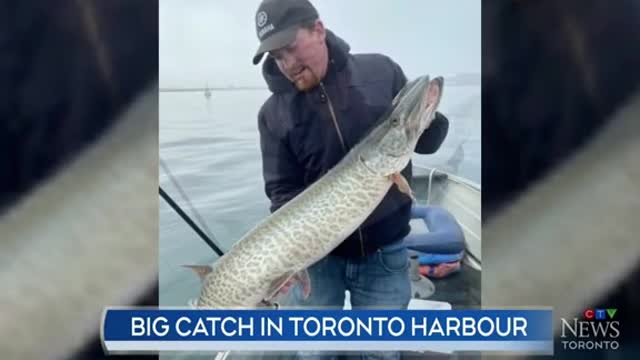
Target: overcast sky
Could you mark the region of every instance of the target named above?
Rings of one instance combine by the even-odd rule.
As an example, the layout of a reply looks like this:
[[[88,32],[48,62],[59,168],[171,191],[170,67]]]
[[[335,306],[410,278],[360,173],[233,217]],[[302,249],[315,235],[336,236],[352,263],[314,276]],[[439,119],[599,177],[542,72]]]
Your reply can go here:
[[[458,73],[481,73],[481,0],[384,0],[380,1],[362,0],[312,0],[326,26],[349,43],[353,52],[379,52],[392,57],[403,69],[410,79],[422,74],[441,75],[450,75]],[[253,18],[260,0],[160,0],[160,83],[161,87],[176,86],[217,86],[235,85],[264,86],[259,66],[252,65],[251,60],[258,45]]]

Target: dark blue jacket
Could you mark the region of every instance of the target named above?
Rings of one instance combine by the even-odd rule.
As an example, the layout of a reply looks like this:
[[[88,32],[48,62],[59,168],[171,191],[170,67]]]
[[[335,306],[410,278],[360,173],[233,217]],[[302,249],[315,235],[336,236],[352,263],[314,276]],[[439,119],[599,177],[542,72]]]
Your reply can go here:
[[[407,82],[401,68],[388,57],[378,54],[350,54],[348,44],[327,30],[330,65],[321,86],[307,92],[300,92],[281,73],[273,59],[267,58],[263,65],[263,75],[272,94],[263,105],[258,116],[265,186],[265,191],[271,202],[271,212],[275,211],[323,175],[340,161],[348,150],[352,148],[389,107],[393,98]],[[358,230],[336,249],[333,254],[351,257],[371,253],[381,246],[398,240],[409,233],[411,200],[393,186],[380,205]],[[440,113],[420,139],[416,151],[425,154],[434,153],[442,143],[448,131],[448,120]],[[334,124],[329,105],[333,108],[337,124],[344,140],[344,148]],[[409,181],[411,177],[411,164],[402,171]]]

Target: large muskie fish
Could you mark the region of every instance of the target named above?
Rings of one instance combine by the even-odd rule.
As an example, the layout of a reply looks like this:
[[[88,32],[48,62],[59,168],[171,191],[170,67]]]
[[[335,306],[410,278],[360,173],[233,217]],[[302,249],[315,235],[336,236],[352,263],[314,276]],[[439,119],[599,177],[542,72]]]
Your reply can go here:
[[[426,75],[407,84],[393,100],[391,109],[380,121],[337,165],[304,191],[269,216],[244,236],[223,256],[210,266],[188,266],[197,272],[203,281],[199,298],[191,305],[206,308],[253,308],[265,303],[276,296],[282,286],[291,278],[299,279],[304,285],[305,297],[309,294],[311,287],[306,269],[329,253],[359,227],[380,203],[394,183],[404,192],[411,195],[407,181],[399,173],[409,162],[419,137],[430,124],[434,116],[442,94],[443,80],[440,76],[432,80]]]

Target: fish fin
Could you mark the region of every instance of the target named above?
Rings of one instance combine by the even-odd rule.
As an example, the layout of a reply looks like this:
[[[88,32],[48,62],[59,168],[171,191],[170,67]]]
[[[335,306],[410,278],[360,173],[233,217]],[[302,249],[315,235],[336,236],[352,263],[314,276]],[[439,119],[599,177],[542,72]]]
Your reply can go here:
[[[267,297],[262,300],[268,302],[277,296],[280,290],[292,277],[297,274],[293,271],[289,271],[277,278],[271,283],[269,288],[267,292]]]
[[[297,280],[301,282],[303,286],[303,296],[305,300],[309,297],[311,290],[311,286],[310,277],[308,272],[307,269],[303,269],[295,274],[294,276]]]
[[[201,281],[212,271],[212,267],[209,265],[183,265],[183,267],[192,269],[199,277]]]
[[[258,305],[258,307],[263,308],[267,308],[271,309],[278,310],[280,307],[279,303],[275,302],[268,301],[266,300],[262,300]]]
[[[262,301],[269,303],[271,299],[275,298],[278,294],[280,290],[289,280],[293,279],[299,282],[303,285],[303,293],[304,299],[308,298],[311,290],[310,279],[307,269],[302,270],[297,272],[290,271],[282,275],[272,282],[268,290],[268,296]]]
[[[412,190],[408,182],[404,176],[400,173],[395,173],[391,175],[391,179],[397,186],[399,190],[403,193],[407,194],[411,199],[415,201],[415,198]]]

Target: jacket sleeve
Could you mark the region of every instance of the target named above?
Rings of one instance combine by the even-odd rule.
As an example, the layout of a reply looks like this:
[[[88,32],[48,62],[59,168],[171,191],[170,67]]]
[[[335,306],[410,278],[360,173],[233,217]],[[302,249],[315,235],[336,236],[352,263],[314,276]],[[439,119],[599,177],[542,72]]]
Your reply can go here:
[[[263,177],[265,186],[265,193],[271,202],[270,211],[274,212],[294,197],[304,189],[303,178],[303,173],[295,158],[284,139],[273,129],[268,126],[265,113],[262,109],[258,117],[258,122],[262,160]]]
[[[416,147],[415,152],[421,154],[432,154],[436,152],[444,141],[448,133],[449,123],[448,119],[440,112],[436,112],[435,117],[430,126],[426,129],[418,140]]]
[[[392,60],[390,60],[391,62],[394,74],[393,75],[393,81],[392,98],[394,98],[407,83],[408,81],[403,71],[399,65]]]

